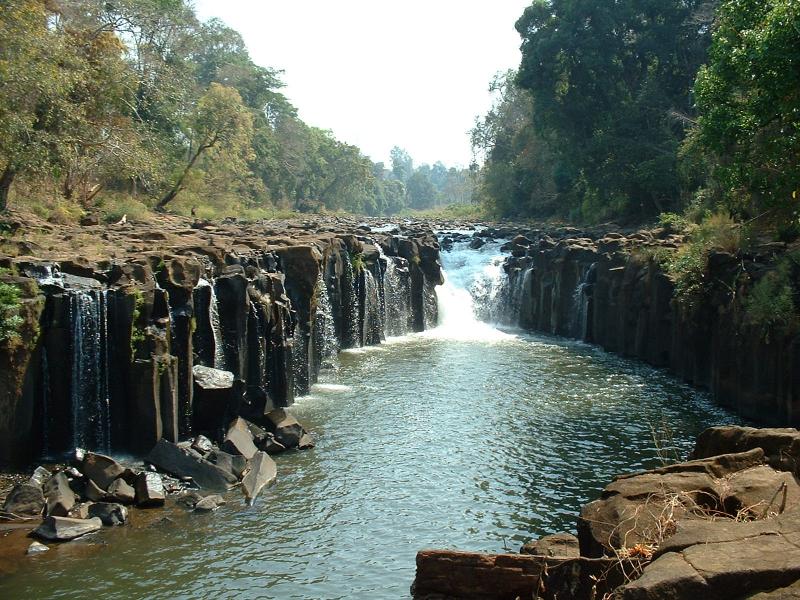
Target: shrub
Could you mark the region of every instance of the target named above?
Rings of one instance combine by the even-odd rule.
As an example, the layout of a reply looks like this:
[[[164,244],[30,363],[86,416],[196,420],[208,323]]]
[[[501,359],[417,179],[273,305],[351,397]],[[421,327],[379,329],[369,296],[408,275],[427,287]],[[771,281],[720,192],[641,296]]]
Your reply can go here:
[[[792,330],[798,325],[796,294],[793,283],[793,277],[800,268],[800,251],[795,251],[785,255],[777,261],[773,269],[769,271],[757,281],[750,291],[744,303],[747,317],[750,323],[760,328],[767,341],[771,335]]]
[[[19,336],[19,330],[24,320],[19,316],[19,310],[21,305],[20,298],[20,292],[16,285],[0,282],[0,342],[6,342],[16,340]]]

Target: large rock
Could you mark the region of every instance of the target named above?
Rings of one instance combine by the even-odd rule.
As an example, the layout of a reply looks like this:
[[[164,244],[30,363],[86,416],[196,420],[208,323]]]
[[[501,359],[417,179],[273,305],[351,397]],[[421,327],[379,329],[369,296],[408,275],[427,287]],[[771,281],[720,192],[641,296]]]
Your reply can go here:
[[[128,519],[128,511],[126,507],[117,503],[110,503],[100,502],[89,505],[88,513],[90,518],[98,517],[105,526],[113,526],[124,525]]]
[[[542,537],[542,538],[531,541],[522,546],[520,553],[540,556],[573,558],[580,557],[579,541],[577,537],[571,534],[565,533],[558,533]]]
[[[298,446],[305,432],[303,428],[297,420],[284,409],[276,409],[267,414],[267,418],[272,428],[275,440],[286,448],[294,448]]]
[[[800,579],[800,513],[796,510],[775,518],[763,521],[740,522],[728,521],[688,521],[679,523],[678,532],[657,551],[654,561],[645,568],[642,577],[618,590],[615,597],[620,600],[667,600],[698,597],[710,600],[726,600],[743,599],[763,591],[770,591],[789,586]]]
[[[231,486],[237,483],[237,478],[230,472],[204,459],[193,456],[187,451],[180,448],[175,444],[162,439],[156,445],[144,460],[177,477],[191,477],[194,482],[202,488],[220,492],[225,491]]]
[[[165,502],[165,492],[163,482],[161,477],[158,473],[150,472],[142,472],[137,478],[135,487],[136,493],[136,505],[142,507],[152,507],[163,506]]]
[[[215,510],[226,503],[223,497],[219,495],[210,495],[200,499],[194,506],[194,510],[197,512],[210,512]]]
[[[45,497],[41,487],[29,484],[16,484],[8,495],[4,503],[3,508],[4,512],[24,517],[35,516],[40,516],[45,505]]]
[[[718,426],[706,429],[698,436],[691,458],[700,459],[728,453],[738,453],[760,448],[764,451],[766,460],[773,468],[789,471],[795,471],[800,463],[800,431],[793,428],[758,428],[735,426]]]
[[[242,489],[247,500],[252,503],[264,487],[275,481],[277,474],[277,468],[275,463],[269,455],[264,452],[258,451],[250,463],[250,469],[242,481]]]
[[[620,476],[602,492],[600,499],[590,503],[582,509],[578,523],[578,533],[582,556],[599,557],[605,554],[614,555],[617,550],[641,544],[657,544],[671,533],[677,520],[693,514],[701,518],[710,514],[724,514],[726,499],[732,507],[739,496],[753,500],[756,496],[756,488],[751,485],[752,477],[739,475],[749,469],[762,466],[764,458],[763,450],[757,448],[747,452],[724,455],[671,465],[643,473]],[[742,491],[735,486],[739,476],[742,483]],[[763,502],[770,503],[775,490]]]
[[[87,534],[100,530],[102,527],[102,521],[98,518],[93,518],[88,520],[54,516],[48,516],[40,526],[31,533],[36,536],[49,541],[68,541]]]
[[[45,484],[44,489],[47,505],[47,515],[57,517],[65,517],[76,502],[76,496],[70,487],[69,482],[64,472],[60,472],[55,475]]]
[[[83,496],[87,499],[93,502],[99,502],[105,499],[107,495],[107,492],[99,487],[95,482],[91,480],[86,480],[83,490]]]
[[[124,504],[132,504],[135,500],[135,489],[123,479],[117,479],[109,486],[108,491],[107,498],[112,501]]]
[[[208,455],[207,460],[226,471],[232,474],[237,480],[241,478],[248,465],[248,461],[243,455],[233,455],[221,450],[214,450]]]
[[[42,466],[38,466],[35,470],[28,482],[31,485],[37,486],[41,489],[47,481],[52,477],[52,473],[48,470]]]
[[[125,468],[113,459],[104,455],[91,452],[87,452],[84,457],[81,472],[103,490],[107,490],[113,481],[123,475]]]
[[[236,396],[234,386],[234,374],[229,371],[225,371],[199,365],[195,365],[192,370],[193,376],[193,412],[192,417],[194,429],[208,433],[216,437],[224,426],[226,417],[232,410],[236,402]]]
[[[221,449],[230,454],[243,456],[248,460],[252,458],[258,450],[255,445],[253,439],[253,435],[244,419],[238,418],[233,421],[229,427]]]

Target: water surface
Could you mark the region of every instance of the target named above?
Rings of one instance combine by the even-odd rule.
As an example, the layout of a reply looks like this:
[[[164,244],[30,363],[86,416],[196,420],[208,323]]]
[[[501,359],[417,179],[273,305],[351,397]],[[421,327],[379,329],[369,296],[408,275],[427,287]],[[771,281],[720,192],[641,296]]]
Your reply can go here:
[[[292,411],[319,439],[315,450],[278,455],[279,480],[249,509],[237,493],[229,493],[229,504],[210,516],[166,511],[174,521],[121,528],[23,561],[18,571],[0,579],[0,598],[67,598],[81,595],[107,598],[158,597],[184,598],[367,599],[408,597],[417,550],[431,546],[488,551],[516,550],[529,538],[560,531],[574,531],[577,511],[618,473],[660,465],[651,429],[662,431],[666,423],[673,432],[676,451],[685,456],[694,438],[705,426],[736,420],[706,397],[662,372],[603,352],[583,343],[503,332],[475,322],[469,290],[487,295],[485,278],[498,276],[492,248],[472,254],[458,252],[444,256],[450,279],[441,291],[442,327],[428,332],[391,340],[384,346],[341,353],[339,371],[326,373],[310,395],[299,400]]]

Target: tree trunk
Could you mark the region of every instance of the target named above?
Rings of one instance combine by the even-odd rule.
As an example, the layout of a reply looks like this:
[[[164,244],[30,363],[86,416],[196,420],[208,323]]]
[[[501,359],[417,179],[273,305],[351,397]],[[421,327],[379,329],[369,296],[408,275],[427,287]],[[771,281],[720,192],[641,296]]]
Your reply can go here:
[[[0,212],[5,212],[7,208],[9,192],[14,178],[16,174],[16,170],[10,166],[7,166],[0,177]]]
[[[192,157],[176,183],[172,188],[159,202],[156,207],[157,210],[163,210],[169,202],[173,200],[182,189],[183,183],[189,172],[203,151],[213,146],[216,141],[215,137],[212,143],[204,145],[200,145]]]

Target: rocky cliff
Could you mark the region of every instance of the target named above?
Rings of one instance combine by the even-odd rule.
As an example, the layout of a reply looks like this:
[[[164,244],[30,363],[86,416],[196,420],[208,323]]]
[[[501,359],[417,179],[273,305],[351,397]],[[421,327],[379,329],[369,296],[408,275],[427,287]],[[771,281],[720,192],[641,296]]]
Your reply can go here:
[[[338,349],[379,343],[386,336],[421,330],[436,320],[433,287],[442,281],[436,236],[426,227],[414,226],[378,233],[358,221],[336,218],[248,225],[196,223],[165,216],[158,226],[124,225],[51,228],[47,223],[27,224],[0,244],[0,267],[5,267],[3,278],[21,291],[17,312],[24,318],[17,338],[1,345],[2,385],[0,392],[0,465],[22,464],[44,454],[56,455],[80,446],[103,451],[148,452],[161,437],[174,442],[198,431],[217,437],[232,417],[242,415],[258,423],[272,409],[287,406],[314,383],[321,367]],[[197,366],[232,374],[215,378],[208,371],[195,378]]]
[[[671,251],[686,240],[661,229],[624,234],[570,229],[540,229],[507,227],[485,229],[475,234],[476,239],[513,239],[503,247],[511,254],[504,266],[509,278],[504,298],[510,323],[528,329],[585,340],[610,351],[668,369],[692,385],[709,389],[716,401],[757,422],[772,425],[800,425],[800,337],[790,330],[767,335],[747,317],[746,299],[755,282],[769,272],[769,264],[787,248],[780,244],[767,244],[748,253],[735,256],[724,252],[712,252],[709,257],[705,296],[691,308],[675,300],[674,283],[654,257],[661,251]],[[443,239],[445,249],[450,241]]]

